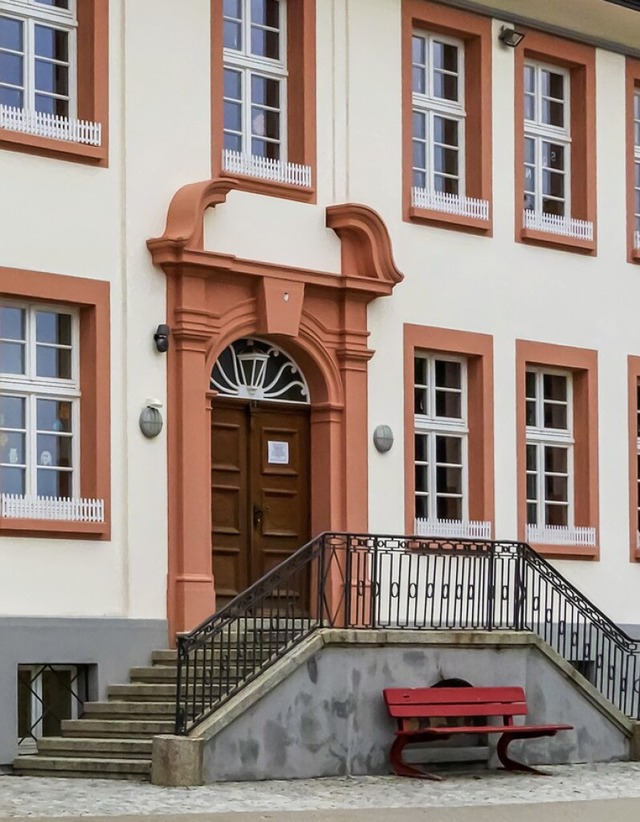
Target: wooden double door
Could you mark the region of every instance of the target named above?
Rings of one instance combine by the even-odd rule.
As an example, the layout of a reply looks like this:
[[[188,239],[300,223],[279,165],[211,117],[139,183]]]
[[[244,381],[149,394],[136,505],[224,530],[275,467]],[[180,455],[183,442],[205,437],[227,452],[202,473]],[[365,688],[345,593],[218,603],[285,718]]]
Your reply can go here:
[[[211,488],[213,569],[218,609],[248,587],[306,543],[310,537],[310,443],[308,406],[286,404],[241,402],[230,399],[219,399],[213,404],[211,442]],[[286,594],[295,598],[302,611],[306,607],[307,587],[296,580],[297,590]]]

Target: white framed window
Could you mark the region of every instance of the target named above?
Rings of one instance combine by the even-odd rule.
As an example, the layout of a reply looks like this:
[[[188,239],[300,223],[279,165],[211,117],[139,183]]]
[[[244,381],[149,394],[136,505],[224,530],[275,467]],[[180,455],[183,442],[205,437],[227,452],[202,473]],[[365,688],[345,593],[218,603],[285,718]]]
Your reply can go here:
[[[640,91],[636,91],[633,96],[634,136],[634,249],[640,249]]]
[[[76,0],[0,0],[0,106],[46,115],[52,115],[72,119],[77,116],[77,31]]]
[[[287,151],[286,128],[287,75],[286,44],[286,3],[282,0],[224,0],[224,150],[239,155],[286,162]]]
[[[414,444],[415,482],[415,521],[416,533],[434,536],[490,536],[490,523],[469,523],[468,507],[468,452],[467,363],[465,358],[419,351],[414,357]]]
[[[570,372],[544,368],[527,368],[526,375],[526,498],[527,524],[530,532],[537,535],[546,533],[553,534],[553,529],[574,530],[573,485],[573,415],[572,376]]]
[[[458,198],[465,197],[465,132],[466,114],[464,104],[464,41],[416,30],[412,38],[413,171],[413,187]]]
[[[79,470],[79,405],[80,401],[78,331],[78,316],[74,311],[57,306],[2,302],[0,306],[0,493],[4,507],[9,501],[36,500],[40,498],[69,499],[77,497],[80,485]],[[30,516],[43,516],[34,510]]]
[[[29,665],[19,664],[17,672],[17,694],[18,744],[20,754],[31,754],[37,750],[36,742],[44,737],[60,736],[62,720],[75,719],[82,715],[85,703],[88,699],[88,672],[86,666],[55,664]]]

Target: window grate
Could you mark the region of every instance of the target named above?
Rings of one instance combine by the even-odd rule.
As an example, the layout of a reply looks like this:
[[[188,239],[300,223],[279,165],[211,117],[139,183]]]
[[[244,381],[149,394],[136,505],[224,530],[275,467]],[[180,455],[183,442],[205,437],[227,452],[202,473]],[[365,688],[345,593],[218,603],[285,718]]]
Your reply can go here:
[[[489,220],[489,201],[481,199],[456,195],[445,192],[433,191],[424,188],[412,187],[412,206],[419,208],[430,209],[452,214],[484,220]]]
[[[524,225],[525,229],[531,229],[584,240],[589,241],[593,240],[593,222],[549,214],[542,214],[532,210],[524,209]]]
[[[104,501],[97,499],[50,497],[30,497],[13,494],[0,494],[0,518],[19,518],[66,521],[75,522],[91,522],[100,523],[104,522]]]
[[[230,173],[245,175],[301,187],[311,187],[311,166],[287,162],[257,155],[248,155],[229,149],[224,149],[222,155],[223,169]]]
[[[0,105],[0,128],[38,136],[53,139],[96,146],[101,146],[102,138],[102,131],[101,124],[89,121],[76,119],[4,105]]]
[[[88,686],[87,667],[80,665],[46,664],[18,665],[17,675],[18,705],[18,744],[23,750],[32,748],[37,740],[44,737],[61,735],[61,721],[80,717],[84,710],[84,705],[88,698]]]

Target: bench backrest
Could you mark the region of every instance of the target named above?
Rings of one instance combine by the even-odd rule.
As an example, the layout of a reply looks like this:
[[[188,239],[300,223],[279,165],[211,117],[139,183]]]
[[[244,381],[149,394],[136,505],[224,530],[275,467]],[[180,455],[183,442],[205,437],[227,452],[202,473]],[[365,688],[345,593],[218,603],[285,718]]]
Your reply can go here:
[[[390,688],[384,690],[384,698],[390,715],[398,719],[444,717],[496,716],[509,717],[527,715],[527,709],[524,689],[520,687],[468,687],[444,688]]]

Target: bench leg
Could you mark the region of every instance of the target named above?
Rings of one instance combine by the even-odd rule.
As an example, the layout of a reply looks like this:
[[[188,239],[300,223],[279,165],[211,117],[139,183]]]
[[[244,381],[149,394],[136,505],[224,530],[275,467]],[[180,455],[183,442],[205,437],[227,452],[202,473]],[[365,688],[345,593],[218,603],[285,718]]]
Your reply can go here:
[[[525,772],[540,775],[549,775],[548,773],[514,760],[508,756],[507,749],[510,743],[515,739],[525,739],[542,736],[554,736],[555,732],[545,733],[532,734],[528,733],[516,734],[502,734],[497,742],[496,751],[499,759],[505,770]]]
[[[402,752],[407,742],[405,737],[397,736],[393,744],[390,753],[390,762],[394,773],[399,776],[426,779],[437,781],[442,781],[442,777],[426,772],[406,763],[402,759]]]

